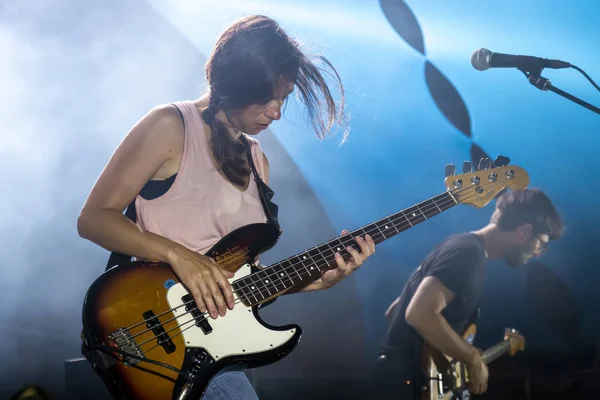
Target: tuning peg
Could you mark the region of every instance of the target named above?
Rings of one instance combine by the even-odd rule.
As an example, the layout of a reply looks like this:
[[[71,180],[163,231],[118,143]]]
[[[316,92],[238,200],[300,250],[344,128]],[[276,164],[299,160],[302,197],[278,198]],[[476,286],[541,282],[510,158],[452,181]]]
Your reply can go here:
[[[445,175],[446,177],[451,176],[455,174],[456,168],[454,164],[447,164],[445,168]]]
[[[510,158],[500,155],[499,155],[494,162],[494,165],[498,167],[500,167],[508,165],[510,162]]]
[[[480,170],[489,169],[492,163],[490,159],[486,157],[481,159],[478,166],[478,170]]]
[[[470,161],[464,161],[463,164],[463,173],[467,173],[472,172],[472,162]]]

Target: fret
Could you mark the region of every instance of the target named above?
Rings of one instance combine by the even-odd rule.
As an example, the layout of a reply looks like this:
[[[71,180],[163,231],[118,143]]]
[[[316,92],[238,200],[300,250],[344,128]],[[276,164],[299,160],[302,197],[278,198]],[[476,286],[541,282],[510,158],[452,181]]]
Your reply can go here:
[[[269,294],[270,295],[266,297],[272,296],[273,293],[271,292],[270,287],[271,285],[272,287],[271,278],[270,280],[268,276],[265,276],[264,271],[261,271],[260,275],[264,275],[262,276],[260,276],[260,280],[259,281],[263,288],[265,288]],[[261,291],[264,295],[264,291],[262,290]],[[260,274],[255,274],[258,276]]]
[[[305,267],[307,266],[303,263],[306,262],[310,262],[314,263],[313,259],[309,256],[311,255],[305,252],[300,255],[300,260]]]
[[[263,285],[258,274],[251,274],[250,277],[252,277],[251,281],[253,284],[251,287],[256,294],[256,297],[260,296],[260,300],[264,300],[267,297],[263,291],[264,290],[260,290],[263,286]]]
[[[285,289],[287,289],[286,288],[279,276],[276,270],[273,269],[273,267],[269,267],[264,269],[260,272],[263,272],[271,282],[274,288],[276,293]]]
[[[271,270],[273,271],[269,271],[269,276],[277,293],[286,289],[287,288],[280,276],[278,272],[275,270],[272,270],[273,268],[266,268]]]
[[[368,234],[371,236],[375,243],[378,243],[377,232],[373,232],[376,228],[383,237],[385,241],[387,238],[376,223],[374,223],[361,228],[341,237],[343,242],[344,246],[349,246],[355,249],[360,252],[360,247],[356,241],[356,237],[363,237]]]
[[[242,301],[250,301],[249,296],[253,293],[247,291],[246,285],[241,280],[238,284],[238,282],[233,283],[232,286],[234,294],[237,294],[237,298],[241,300]],[[236,300],[235,297],[234,300]]]
[[[444,193],[437,196],[432,197],[432,198],[428,200],[435,205],[438,209],[440,213],[443,212],[444,208],[444,204],[447,204],[454,205],[454,201],[449,201],[450,199],[448,195],[448,193]],[[441,208],[440,204],[442,204]]]
[[[292,279],[292,274],[290,273],[289,275],[291,280],[292,280],[293,284],[297,284],[298,282],[302,281],[302,277],[299,271],[298,270],[297,266],[300,260],[297,256],[287,260],[290,265],[289,269],[290,268],[294,272],[296,272]],[[297,275],[297,280],[296,278],[295,274],[296,275]]]
[[[458,202],[452,193],[450,192],[451,191],[447,192],[450,197],[451,197],[455,204],[458,204]]]
[[[408,217],[404,212],[400,212],[399,214],[403,216],[407,221],[410,225],[412,227],[413,225],[409,218]]]
[[[364,228],[360,228],[351,233],[352,237],[363,236],[364,236],[367,234],[368,230],[366,228],[368,227],[362,227]],[[378,227],[376,223],[370,225],[368,226],[374,225],[377,227]],[[370,227],[369,229],[371,229]]]
[[[317,259],[320,263],[322,259],[325,263],[326,264],[328,264],[328,262],[324,255],[317,249],[319,248],[313,248],[307,252],[310,258],[316,261],[317,263]]]
[[[351,247],[360,252],[360,247],[356,241],[356,237],[360,236],[364,236],[364,233],[360,234],[360,231],[356,236],[352,233],[343,237],[343,239],[341,239],[342,244],[344,245],[343,250],[339,252],[343,257],[346,255],[350,255],[350,254],[346,249],[347,247]]]
[[[304,280],[305,278],[306,280],[307,275],[307,273],[309,277],[311,272],[310,267],[308,267],[304,260],[300,257],[297,257],[297,258],[299,265],[295,266],[298,271],[300,278],[299,282]]]
[[[389,217],[387,218],[386,219],[396,231],[396,233],[398,233],[399,235],[400,232],[390,218]],[[388,226],[387,224],[383,227],[387,230],[389,226],[389,224]]]
[[[278,263],[280,264],[277,264],[277,275],[281,282],[284,288],[283,290],[284,290],[293,285],[293,282],[289,276],[286,272],[285,268],[284,268],[282,263]],[[288,282],[289,283],[284,282],[284,277]]]
[[[376,227],[383,237],[384,240],[387,240],[387,236],[385,234],[381,229],[378,224],[375,224]]]
[[[431,216],[437,215],[437,213],[433,207],[432,209],[431,203],[430,201],[426,201],[428,202],[424,203],[418,207],[419,211],[425,220],[426,220]]]
[[[334,259],[334,253],[330,247],[327,243],[325,243],[315,248],[321,254],[325,256],[323,257],[327,260],[327,264],[330,264]]]
[[[344,249],[345,245],[344,247],[343,245],[339,239],[335,239],[333,240],[325,243],[327,243],[327,244],[333,252],[335,254],[336,252],[340,252],[341,253]]]
[[[309,278],[316,278],[320,277],[321,273],[321,271],[316,265],[312,264],[307,269]]]
[[[329,262],[321,252],[319,252],[317,248],[314,248],[307,252],[313,261],[314,260],[317,269],[321,272],[322,265],[322,263],[325,268],[329,265]]]
[[[421,206],[421,210],[427,218],[430,218],[434,216],[439,214],[439,209],[435,203],[433,199],[427,201],[427,204],[422,207]]]
[[[251,300],[248,294],[251,294],[256,303],[266,298],[274,295],[286,289],[292,284],[286,285],[283,279],[286,275],[280,264],[277,264],[272,267],[265,268],[255,273],[242,278],[240,287],[250,301]],[[291,279],[289,283],[294,283]]]
[[[297,272],[289,260],[284,260],[284,261],[280,263],[281,267],[279,273],[285,275],[281,278],[285,278],[287,282],[284,281],[287,287],[291,287],[292,286],[296,283],[295,281],[295,277],[296,276],[292,277],[292,273],[296,273],[297,275]]]
[[[353,233],[351,233],[341,237],[338,239],[343,246],[344,251],[347,248],[345,247],[356,245],[355,238],[355,234],[354,236]],[[356,235],[356,236],[360,236],[358,235]]]
[[[440,208],[435,200],[435,198],[432,198],[432,201],[438,210],[440,214],[442,212],[441,208]]]
[[[302,254],[297,256],[297,259],[300,264],[300,267],[301,271],[299,271],[299,275],[301,276],[301,280],[304,274],[304,273],[302,270],[308,271],[308,269],[305,262],[306,260],[306,255]],[[300,268],[295,268],[298,269]]]
[[[252,294],[252,296],[257,303],[260,301],[257,296],[257,294],[260,295],[261,293],[257,288],[256,284],[254,280],[253,274],[248,275],[250,276],[245,277],[250,281],[246,283],[248,291]],[[265,299],[263,297],[261,300]]]
[[[454,196],[449,193],[444,200],[445,204],[444,210],[446,210],[454,206],[458,203],[454,197]],[[450,198],[450,200],[447,199]]]
[[[415,206],[418,211],[423,217],[426,221],[427,217],[423,211],[423,207],[419,207],[418,205],[416,206]]]
[[[404,213],[408,213],[408,217],[411,222],[413,226],[418,224],[424,221],[425,220],[424,215],[422,218],[419,214],[423,215],[417,206],[413,206]]]
[[[318,273],[314,265],[315,264],[313,260],[306,257],[306,255],[304,255],[300,258],[300,262],[304,270],[305,270],[309,277],[313,277],[316,271]],[[306,278],[304,277],[303,276],[302,280]]]

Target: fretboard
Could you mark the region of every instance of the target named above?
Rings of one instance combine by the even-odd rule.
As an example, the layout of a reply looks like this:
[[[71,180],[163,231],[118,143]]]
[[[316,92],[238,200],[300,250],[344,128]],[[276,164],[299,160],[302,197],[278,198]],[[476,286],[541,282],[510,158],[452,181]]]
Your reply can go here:
[[[499,343],[489,348],[483,352],[482,358],[484,363],[487,364],[491,363],[502,355],[510,350],[510,343],[509,339]]]
[[[449,209],[458,203],[455,197],[449,192],[445,192],[434,197],[360,228],[346,235],[335,238],[301,253],[286,259],[233,282],[232,287],[242,301],[250,306],[279,295],[290,288],[302,283],[307,283],[318,279],[324,271],[336,267],[335,254],[338,251],[345,260],[352,258],[346,247],[350,246],[361,251],[354,238],[359,236],[363,237],[368,234],[376,244],[380,243]]]

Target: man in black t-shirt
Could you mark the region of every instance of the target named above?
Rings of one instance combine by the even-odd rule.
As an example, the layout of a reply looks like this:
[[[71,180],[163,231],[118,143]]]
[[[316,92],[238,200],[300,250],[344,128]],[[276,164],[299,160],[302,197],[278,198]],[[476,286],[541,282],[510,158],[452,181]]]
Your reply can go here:
[[[551,201],[545,193],[536,189],[527,189],[522,191],[508,192],[498,198],[495,210],[488,225],[476,231],[454,235],[444,240],[429,253],[418,268],[411,274],[400,295],[386,311],[389,326],[382,344],[375,371],[372,397],[379,399],[418,399],[419,388],[426,384],[422,379],[422,348],[424,340],[435,349],[466,364],[470,381],[469,388],[472,393],[484,393],[487,389],[488,370],[482,360],[480,351],[461,337],[468,324],[475,321],[484,284],[485,265],[488,259],[503,259],[511,267],[526,264],[529,259],[546,253],[548,241],[558,239],[562,234],[563,226],[559,215]]]

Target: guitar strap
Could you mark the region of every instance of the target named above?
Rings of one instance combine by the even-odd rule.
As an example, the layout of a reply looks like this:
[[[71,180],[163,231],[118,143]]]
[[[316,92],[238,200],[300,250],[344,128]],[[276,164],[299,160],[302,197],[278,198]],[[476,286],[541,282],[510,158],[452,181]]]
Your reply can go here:
[[[267,223],[273,225],[281,235],[281,228],[278,219],[278,206],[274,203],[271,200],[274,194],[274,192],[260,177],[256,169],[252,156],[249,142],[244,137],[247,158],[252,170],[257,187],[260,199],[262,205],[267,219]],[[105,269],[106,271],[115,266],[127,263],[131,261],[132,257],[121,253],[113,252],[110,255]],[[129,205],[125,212],[125,216],[133,222],[136,223],[136,217],[135,198]]]
[[[256,169],[251,152],[251,147],[247,140],[244,138],[246,145],[246,150],[247,158],[250,164],[258,190],[259,196],[267,219],[267,223],[273,225],[281,235],[281,228],[278,219],[278,206],[274,203],[271,200],[274,194],[274,192],[260,177]]]

